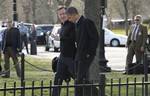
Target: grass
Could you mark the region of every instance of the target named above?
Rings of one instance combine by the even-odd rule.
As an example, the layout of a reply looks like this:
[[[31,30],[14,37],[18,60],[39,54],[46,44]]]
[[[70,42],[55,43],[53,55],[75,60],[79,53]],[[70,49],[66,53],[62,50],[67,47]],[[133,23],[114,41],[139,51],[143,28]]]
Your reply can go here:
[[[35,65],[42,68],[50,70],[51,71],[42,71],[37,69],[26,63],[25,64],[25,78],[26,86],[31,86],[32,81],[35,81],[35,85],[38,86],[39,86],[41,81],[43,80],[45,85],[48,85],[50,80],[52,80],[54,76],[54,74],[52,73],[50,61],[52,60],[41,58],[42,59],[37,58],[33,58],[30,56],[28,56],[24,59],[27,61],[34,65]],[[7,87],[12,87],[14,82],[16,82],[18,87],[19,85],[20,87],[20,79],[17,77],[15,69],[13,68],[11,71],[11,77],[9,78],[0,78],[0,87],[1,89],[4,85],[4,82],[7,82]],[[12,93],[10,92],[8,92],[8,96],[11,96],[10,94]],[[13,64],[11,64],[11,67],[13,67]],[[17,92],[18,94],[21,92]],[[26,95],[29,96],[31,95]],[[1,94],[0,96],[2,96]]]
[[[25,78],[26,86],[32,86],[32,81],[35,81],[35,86],[41,86],[41,81],[43,81],[44,86],[49,86],[49,82],[54,79],[54,73],[52,72],[51,65],[51,60],[43,58],[39,58],[28,56],[24,59],[34,65],[38,66],[38,67],[46,69],[51,71],[42,71],[35,68],[26,63],[25,64]],[[126,83],[126,78],[130,78],[128,79],[133,82],[135,78],[137,78],[137,82],[141,82],[144,75],[122,75],[122,73],[120,72],[109,72],[111,73],[106,73],[106,83],[110,83],[112,78],[113,78],[113,82],[115,83],[119,81],[119,78],[121,78],[121,82],[124,83],[122,82]],[[7,87],[13,87],[14,82],[16,82],[18,87],[19,85],[20,87],[20,80],[16,75],[16,73],[14,67],[11,71],[11,78],[1,78],[0,76],[0,88],[3,88],[4,84],[4,82],[7,82]],[[118,87],[114,87],[114,91],[113,96],[118,96],[114,94],[117,94],[118,92]],[[69,95],[72,96],[73,96],[74,92],[74,88],[73,88],[69,90]],[[62,91],[61,96],[66,96],[65,91],[66,93],[66,89],[62,89]],[[108,86],[106,89],[108,96],[110,95],[110,89]],[[44,96],[48,96],[48,94],[49,90],[44,90]],[[35,90],[36,96],[39,96],[40,92],[40,90]],[[12,96],[14,92],[10,91],[6,93],[9,95],[7,96]],[[31,91],[26,91],[26,96],[31,96]],[[142,87],[137,87],[137,90],[140,90],[141,88]],[[74,84],[74,83],[73,79],[70,84]],[[17,94],[20,94],[20,91],[17,91]],[[126,92],[124,91],[120,92],[123,94]],[[2,96],[2,93],[4,92],[0,92],[0,96]],[[133,87],[130,87],[131,90],[133,90]],[[121,88],[124,89],[125,89],[125,87]],[[129,93],[132,94],[132,93],[133,92]],[[11,66],[12,68],[12,63]],[[131,94],[130,96],[132,96]],[[137,94],[136,96],[138,96]],[[141,96],[140,94],[139,96]]]
[[[117,34],[119,34],[126,35],[125,30],[126,29],[122,29],[116,28],[117,29],[112,29],[113,32]],[[150,28],[148,28],[148,32],[150,35]]]
[[[125,35],[125,30],[123,29],[112,29],[112,31],[116,34],[120,34]]]

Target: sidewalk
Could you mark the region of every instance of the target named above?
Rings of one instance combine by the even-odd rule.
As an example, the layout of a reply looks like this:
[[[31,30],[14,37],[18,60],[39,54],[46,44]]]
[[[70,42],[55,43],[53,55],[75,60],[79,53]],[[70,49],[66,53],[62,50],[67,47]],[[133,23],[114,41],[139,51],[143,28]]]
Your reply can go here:
[[[108,61],[107,65],[110,67],[111,67],[112,70],[123,70],[125,69],[125,65],[127,50],[125,47],[105,47],[105,56]],[[45,52],[45,47],[43,46],[38,46],[37,51],[37,55],[31,55],[31,56],[39,58],[46,58],[51,59],[55,57],[55,56],[59,56],[60,53],[58,52],[53,52],[52,50],[48,52],[46,50]],[[23,52],[26,54],[26,50],[24,48]]]

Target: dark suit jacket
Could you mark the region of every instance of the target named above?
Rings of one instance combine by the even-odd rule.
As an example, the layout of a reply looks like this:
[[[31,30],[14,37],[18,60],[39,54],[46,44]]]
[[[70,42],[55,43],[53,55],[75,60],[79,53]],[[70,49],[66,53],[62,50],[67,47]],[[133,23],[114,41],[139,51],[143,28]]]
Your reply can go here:
[[[76,49],[75,44],[75,27],[74,23],[72,23],[68,21],[64,22],[64,24],[62,24],[60,32],[60,49],[61,55],[64,55],[62,56],[67,57],[74,58],[75,56]]]
[[[74,58],[78,61],[79,60],[85,60],[91,57],[92,55],[92,57],[95,56],[96,52],[96,50],[98,43],[98,33],[95,25],[94,22],[88,19],[83,17],[82,15],[81,17],[77,23],[76,26],[76,39],[77,47],[76,58]]]
[[[146,43],[147,37],[148,36],[147,33],[148,35],[147,31],[147,27],[141,24],[139,26],[138,32],[136,36],[136,40],[135,44],[136,42],[136,47],[139,48],[144,47]],[[131,26],[129,35],[127,41],[127,46],[129,46],[131,42],[132,31],[134,30],[134,26]]]
[[[19,29],[15,28],[11,28],[12,33],[13,32],[12,36],[13,35],[11,39],[12,39],[11,42],[12,46],[11,46],[14,52],[17,53],[19,53],[17,52],[21,50],[20,38],[20,34]],[[6,50],[6,38],[8,29],[7,28],[4,32],[4,33],[2,37],[2,48],[4,54]],[[10,29],[9,28],[9,30],[10,30]]]

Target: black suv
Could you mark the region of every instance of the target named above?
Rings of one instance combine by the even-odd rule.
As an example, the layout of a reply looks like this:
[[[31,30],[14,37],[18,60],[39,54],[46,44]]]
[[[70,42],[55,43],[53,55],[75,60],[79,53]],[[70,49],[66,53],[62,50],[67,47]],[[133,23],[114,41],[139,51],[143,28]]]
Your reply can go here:
[[[37,44],[46,44],[46,34],[48,31],[51,32],[53,28],[53,25],[51,24],[38,24],[40,25],[35,25],[35,27],[37,34]]]

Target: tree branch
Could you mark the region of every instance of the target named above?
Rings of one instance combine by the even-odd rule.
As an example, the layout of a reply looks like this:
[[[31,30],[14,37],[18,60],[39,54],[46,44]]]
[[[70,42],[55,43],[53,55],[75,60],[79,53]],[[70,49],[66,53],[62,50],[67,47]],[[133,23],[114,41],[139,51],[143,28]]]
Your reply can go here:
[[[66,0],[65,5],[67,7],[71,4],[72,0]]]
[[[0,6],[6,1],[4,0],[0,0]]]

